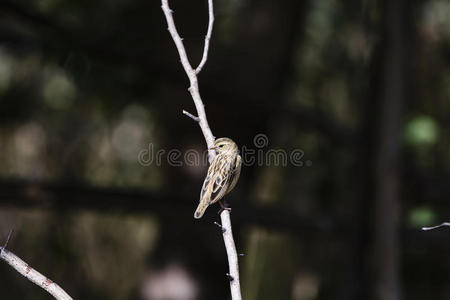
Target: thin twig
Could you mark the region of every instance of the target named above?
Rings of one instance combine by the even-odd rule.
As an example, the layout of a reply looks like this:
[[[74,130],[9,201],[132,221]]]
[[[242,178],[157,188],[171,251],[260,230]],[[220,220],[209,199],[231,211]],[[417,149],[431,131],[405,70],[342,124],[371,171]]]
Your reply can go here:
[[[194,115],[190,113],[185,110],[181,111],[183,112],[183,114],[189,117],[195,121],[198,122],[200,121],[199,117],[195,116]]]
[[[222,231],[223,234],[226,230],[222,225],[217,222],[214,222],[214,225],[218,226]]]
[[[40,273],[31,267],[25,262],[13,253],[7,250],[6,247],[12,233],[12,229],[9,234],[6,242],[4,246],[0,248],[0,259],[4,260],[7,263],[23,276],[32,282],[44,289],[56,299],[61,300],[72,300],[72,298],[58,285],[45,276]]]
[[[14,229],[11,229],[8,234],[7,238],[3,246],[4,247],[0,247],[2,249],[0,250],[6,249],[11,238],[14,231]]]
[[[450,223],[449,222],[445,222],[441,224],[436,226],[430,227],[422,227],[422,230],[426,231],[431,230],[437,229],[442,227],[449,226],[450,226]]]
[[[198,85],[197,75],[206,62],[213,22],[213,9],[212,0],[209,0],[209,21],[208,32],[205,39],[205,46],[202,60],[197,70],[194,70],[190,64],[181,38],[176,29],[173,18],[173,13],[168,4],[168,0],[161,0],[162,4],[162,9],[167,21],[169,31],[178,51],[181,62],[190,82],[189,92],[190,92],[197,110],[198,119],[198,123],[201,129],[208,147],[208,149],[213,148],[214,144],[214,137],[208,124],[203,102],[200,96]],[[230,214],[229,210],[223,210],[220,214],[223,232],[223,237],[227,254],[229,266],[229,271],[230,285],[232,300],[242,300],[239,277],[238,257],[232,233]],[[215,151],[209,150],[209,163],[215,156]]]
[[[194,72],[198,75],[201,71],[207,60],[208,56],[210,40],[211,38],[214,21],[213,0],[208,0],[209,21],[208,26],[207,33],[205,37],[204,48],[202,58],[200,63]]]

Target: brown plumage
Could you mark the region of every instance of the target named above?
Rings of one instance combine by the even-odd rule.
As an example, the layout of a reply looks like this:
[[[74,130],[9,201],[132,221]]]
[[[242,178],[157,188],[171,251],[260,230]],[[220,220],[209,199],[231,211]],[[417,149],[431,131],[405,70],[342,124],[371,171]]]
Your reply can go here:
[[[217,154],[211,163],[206,177],[203,184],[200,195],[200,202],[194,214],[194,218],[198,219],[202,217],[207,207],[223,198],[227,194],[234,188],[239,178],[241,169],[241,158],[236,143],[228,138],[218,138],[214,144],[214,148]]]

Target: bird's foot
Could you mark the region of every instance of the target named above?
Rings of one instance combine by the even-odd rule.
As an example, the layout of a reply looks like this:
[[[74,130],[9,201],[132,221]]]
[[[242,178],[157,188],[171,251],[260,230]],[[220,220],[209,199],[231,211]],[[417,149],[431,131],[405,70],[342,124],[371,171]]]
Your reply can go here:
[[[227,203],[226,204],[225,200],[223,204],[222,201],[219,200],[218,202],[221,208],[220,209],[218,212],[219,216],[224,210],[227,210],[231,212],[232,208],[231,210],[231,206],[230,208]]]

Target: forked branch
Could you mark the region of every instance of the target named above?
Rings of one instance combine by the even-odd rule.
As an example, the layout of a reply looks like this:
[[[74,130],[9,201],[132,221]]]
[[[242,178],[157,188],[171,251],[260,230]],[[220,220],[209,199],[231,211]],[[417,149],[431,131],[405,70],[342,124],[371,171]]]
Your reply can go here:
[[[199,91],[197,74],[201,71],[206,62],[208,54],[214,19],[213,6],[212,0],[208,0],[209,19],[207,35],[206,34],[204,49],[202,59],[198,67],[194,70],[191,65],[181,38],[176,29],[173,17],[173,13],[168,4],[168,0],[162,0],[162,9],[166,18],[170,34],[175,44],[179,54],[181,63],[189,79],[190,83],[189,91],[196,107],[198,117],[195,116],[185,111],[182,112],[198,123],[203,133],[208,149],[214,147],[214,137],[208,123],[204,107]],[[232,233],[230,214],[229,210],[223,210],[219,217],[221,217],[223,237],[227,254],[229,266],[229,273],[227,274],[230,281],[230,285],[232,300],[242,300],[241,296],[239,274],[238,257]],[[209,163],[215,156],[215,152],[209,149]]]

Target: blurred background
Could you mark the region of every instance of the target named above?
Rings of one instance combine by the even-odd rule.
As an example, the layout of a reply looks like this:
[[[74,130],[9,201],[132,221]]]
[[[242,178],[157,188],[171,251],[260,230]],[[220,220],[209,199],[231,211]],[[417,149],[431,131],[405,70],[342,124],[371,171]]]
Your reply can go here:
[[[240,259],[241,282],[244,300],[288,299],[297,300],[342,299],[347,300],[450,299],[450,228],[423,233],[420,228],[450,220],[450,2],[444,0],[350,1],[322,0],[215,0],[216,19],[208,61],[198,80],[212,131],[217,137],[230,136],[241,146],[265,152],[271,149],[301,150],[301,163],[283,165],[271,163],[245,165],[238,185],[229,197],[238,252],[246,255]],[[168,163],[167,152],[171,149],[204,151],[205,143],[198,125],[181,113],[183,109],[195,113],[185,76],[158,0],[76,0],[1,0],[0,13],[0,242],[12,227],[16,230],[8,248],[61,286],[75,299],[127,299],[164,300],[229,299],[228,269],[222,237],[214,221],[218,221],[217,206],[210,207],[202,220],[192,218],[207,164]],[[207,25],[207,0],[169,1],[193,66],[200,62]],[[0,262],[0,293],[2,299],[50,299],[49,295]],[[145,149],[148,155],[165,150],[160,161],[138,160]],[[256,148],[253,141],[259,133],[267,136],[268,146]]]

